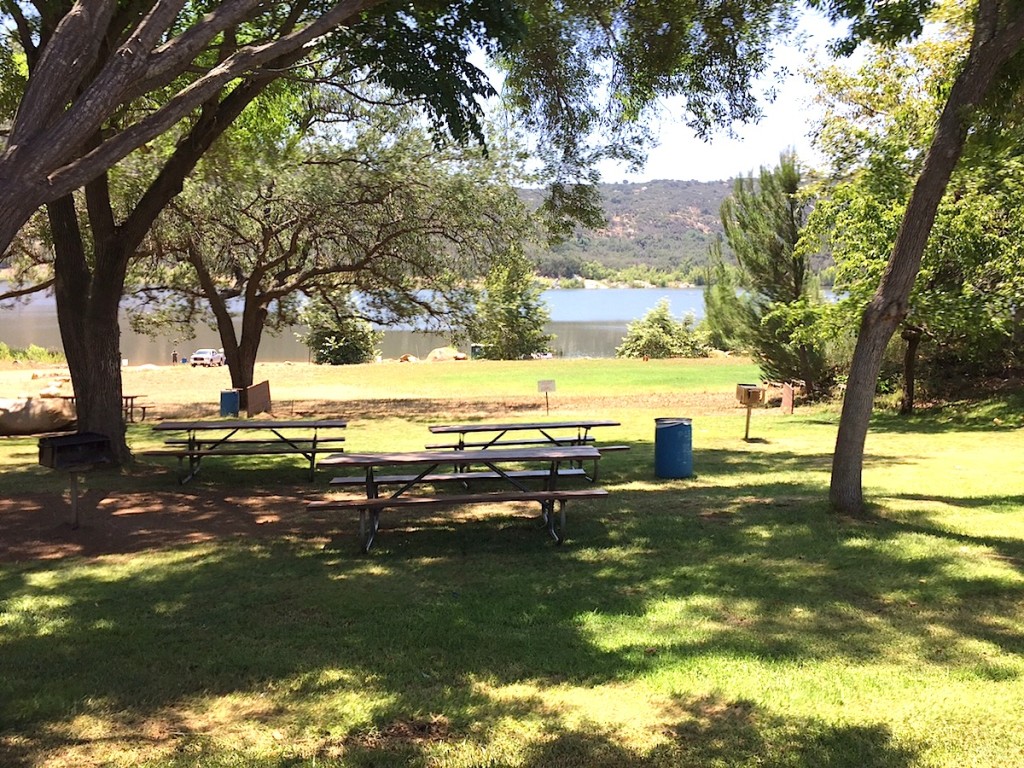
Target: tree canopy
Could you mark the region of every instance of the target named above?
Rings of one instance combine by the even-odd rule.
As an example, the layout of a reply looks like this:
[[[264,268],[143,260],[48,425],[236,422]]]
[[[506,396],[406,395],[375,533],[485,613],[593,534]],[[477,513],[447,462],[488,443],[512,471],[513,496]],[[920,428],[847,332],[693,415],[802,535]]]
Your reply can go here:
[[[863,311],[880,279],[906,206],[911,181],[919,172],[942,105],[942,96],[956,75],[956,63],[969,43],[969,22],[962,9],[948,8],[936,21],[930,34],[913,44],[896,48],[871,48],[856,73],[826,66],[817,73],[821,99],[826,105],[826,117],[819,135],[830,160],[830,174],[836,178],[810,220],[812,239],[825,238],[836,261],[835,282],[846,298],[840,303],[840,315],[848,320]],[[900,329],[908,348],[904,358],[904,412],[912,409],[918,343],[933,379],[997,373],[1014,359],[1015,295],[1022,272],[1018,186],[1022,147],[1015,128],[976,131],[965,144],[965,159],[955,170],[938,211]]]
[[[487,158],[451,143],[443,147],[432,141],[411,110],[366,108],[348,99],[345,128],[329,140],[308,141],[284,157],[247,153],[245,172],[219,172],[219,163],[207,163],[173,203],[149,237],[151,257],[142,260],[135,269],[146,301],[136,308],[136,317],[186,326],[204,317],[219,330],[235,388],[250,386],[262,333],[296,324],[305,299],[317,299],[338,313],[348,309],[352,316],[382,324],[431,322],[449,328],[464,325],[475,300],[477,284],[500,263],[505,252],[532,234],[530,220],[512,185],[514,166],[505,165],[502,152],[494,151]]]
[[[571,1],[555,5],[541,0],[412,0],[402,3],[385,0],[295,0],[291,2],[155,0],[126,4],[111,0],[0,0],[0,58],[8,129],[0,159],[0,250],[5,251],[32,213],[45,204],[54,248],[53,284],[64,346],[78,398],[80,426],[112,436],[120,458],[129,458],[118,407],[120,384],[117,314],[128,267],[153,224],[219,137],[274,82],[360,79],[395,90],[456,136],[478,135],[481,101],[495,91],[471,58],[475,49],[506,64],[508,101],[537,135],[552,192],[548,218],[557,227],[594,212],[590,169],[594,160],[631,148],[644,134],[630,129],[664,92],[685,92],[696,123],[704,126],[757,113],[750,95],[752,78],[764,70],[776,32],[788,24],[789,2],[758,0],[741,4],[698,4]],[[170,153],[158,153],[153,173],[132,198],[112,201],[110,170],[159,144],[167,135]]]
[[[4,0],[0,12],[7,34],[0,35],[0,74],[5,74],[2,105],[11,124],[0,160],[0,250],[5,250],[31,213],[41,205],[81,188],[136,150],[200,113],[208,120],[231,122],[272,79],[306,76],[301,65],[317,58],[331,62],[326,75],[356,72],[421,104],[435,122],[457,137],[480,136],[481,99],[494,94],[494,87],[472,60],[473,50],[481,50],[506,66],[505,94],[532,130],[543,136],[547,167],[563,203],[580,202],[574,183],[586,179],[594,161],[611,153],[634,154],[639,133],[625,129],[624,140],[601,145],[597,137],[631,125],[665,93],[683,94],[694,125],[704,131],[730,120],[755,118],[758,106],[750,91],[753,79],[766,69],[777,31],[789,25],[788,2],[764,0],[742,4],[571,2],[554,5],[542,0],[413,0],[403,3],[372,0],[213,3],[160,0],[123,5],[111,0],[38,0],[26,3]]]

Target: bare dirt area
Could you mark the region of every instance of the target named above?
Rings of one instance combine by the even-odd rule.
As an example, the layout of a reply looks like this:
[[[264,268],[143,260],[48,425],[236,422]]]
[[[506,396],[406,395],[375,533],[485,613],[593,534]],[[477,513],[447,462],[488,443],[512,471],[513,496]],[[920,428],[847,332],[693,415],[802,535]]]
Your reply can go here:
[[[79,498],[79,526],[74,528],[68,494],[46,493],[19,494],[16,498],[0,499],[0,562],[9,562],[123,555],[191,544],[235,538],[272,538],[282,540],[299,539],[327,543],[338,533],[338,523],[314,519],[305,511],[302,500],[309,492],[309,486],[270,493],[248,492],[243,496],[210,489],[189,490],[178,488],[173,478],[168,477],[168,491],[155,492],[86,490]]]
[[[0,498],[0,561],[35,561],[79,557],[116,556],[195,543],[235,538],[315,541],[324,544],[351,534],[351,541],[339,541],[339,546],[356,546],[351,521],[313,519],[302,504],[312,486],[301,483],[268,491],[245,491],[198,485],[179,486],[169,470],[159,469],[168,475],[151,483],[154,467],[148,466],[104,482],[103,472],[93,472],[85,479],[79,501],[79,526],[73,527],[69,489],[54,490],[52,481],[36,492],[20,493],[12,498]],[[274,363],[258,365],[257,378],[273,381],[274,418],[345,418],[351,421],[385,418],[427,418],[438,421],[488,419],[545,414],[536,397],[507,397],[488,401],[462,398],[350,398],[332,381],[330,369],[304,364]],[[152,410],[149,419],[203,418],[217,415],[218,405],[213,402],[196,403],[197,392],[212,392],[229,385],[226,369],[192,369],[187,366],[143,366],[123,369],[123,391],[145,394]],[[646,407],[661,408],[666,415],[718,412],[737,408],[731,394],[638,394],[634,397],[576,397],[559,394],[558,414],[603,415],[616,408]],[[66,368],[13,366],[9,362],[0,367],[0,397],[35,396],[46,387],[71,394]],[[146,490],[131,490],[135,473]]]

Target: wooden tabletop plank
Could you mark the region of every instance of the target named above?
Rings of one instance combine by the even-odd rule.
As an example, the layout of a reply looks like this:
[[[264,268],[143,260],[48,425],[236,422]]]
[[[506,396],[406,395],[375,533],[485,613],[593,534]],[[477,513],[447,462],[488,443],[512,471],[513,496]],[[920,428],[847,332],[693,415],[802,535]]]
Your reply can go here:
[[[320,420],[230,420],[164,421],[153,425],[153,430],[164,431],[173,430],[178,431],[201,430],[230,430],[239,429],[254,430],[312,428],[347,428],[347,420],[327,419]]]
[[[433,425],[428,428],[430,432],[439,434],[452,433],[467,433],[522,430],[586,428],[620,426],[620,422],[607,420],[579,420],[575,421],[543,422],[497,423],[479,423],[455,425]]]
[[[463,465],[474,463],[499,463],[525,461],[579,461],[600,459],[600,450],[592,446],[561,446],[553,445],[533,448],[448,451],[420,451],[366,454],[353,453],[333,454],[324,458],[318,463],[322,466],[370,467],[400,465],[426,465],[451,463]]]

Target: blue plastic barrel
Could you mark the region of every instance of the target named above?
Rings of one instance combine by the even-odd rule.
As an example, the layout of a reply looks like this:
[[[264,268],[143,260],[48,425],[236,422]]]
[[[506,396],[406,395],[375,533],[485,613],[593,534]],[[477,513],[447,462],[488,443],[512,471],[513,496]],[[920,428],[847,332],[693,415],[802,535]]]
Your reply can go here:
[[[239,390],[235,389],[222,390],[220,394],[220,416],[238,416],[240,399]]]
[[[686,478],[693,476],[692,435],[692,421],[687,418],[655,418],[655,475],[659,478]]]

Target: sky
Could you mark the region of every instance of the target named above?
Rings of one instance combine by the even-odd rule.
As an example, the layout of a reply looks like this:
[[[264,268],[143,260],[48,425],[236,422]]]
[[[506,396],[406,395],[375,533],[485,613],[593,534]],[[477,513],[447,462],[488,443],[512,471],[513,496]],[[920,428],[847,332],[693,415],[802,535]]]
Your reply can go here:
[[[778,89],[773,103],[762,103],[764,117],[756,124],[735,126],[733,138],[722,129],[707,142],[700,139],[681,121],[663,119],[658,124],[659,146],[650,150],[647,165],[639,172],[630,174],[624,166],[610,163],[600,166],[602,181],[607,183],[638,182],[662,179],[708,181],[729,179],[755,172],[762,166],[776,166],[780,152],[793,147],[801,160],[812,166],[820,165],[820,156],[814,150],[809,136],[819,111],[811,102],[815,91],[798,72],[807,60],[809,51],[815,51],[825,58],[824,45],[839,35],[822,17],[803,20],[799,28],[806,38],[803,52],[795,45],[782,47],[776,53],[775,64],[785,66],[789,73]],[[673,110],[672,102],[666,102],[664,111],[668,116]]]

